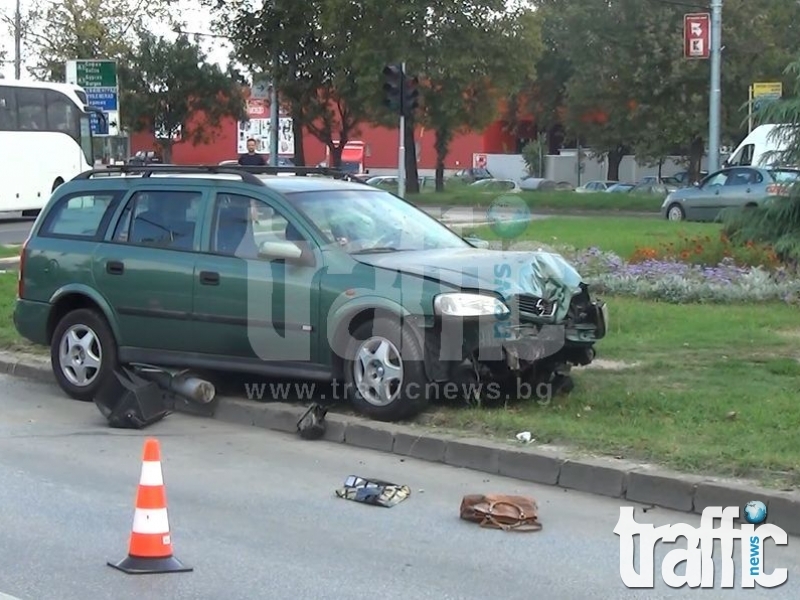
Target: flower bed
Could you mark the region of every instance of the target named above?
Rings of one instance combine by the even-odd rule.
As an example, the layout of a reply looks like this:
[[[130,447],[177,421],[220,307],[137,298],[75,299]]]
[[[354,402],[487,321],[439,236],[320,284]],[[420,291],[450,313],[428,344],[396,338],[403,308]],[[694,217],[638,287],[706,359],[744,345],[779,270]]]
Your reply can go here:
[[[719,237],[703,236],[688,237],[684,235],[676,242],[664,243],[654,247],[637,247],[629,261],[633,263],[638,263],[656,260],[665,261],[674,261],[702,266],[715,265],[732,262],[738,265],[754,267],[761,267],[770,270],[780,267],[780,262],[775,252],[769,245],[750,242],[743,245],[733,244],[727,236],[720,233]]]
[[[571,261],[596,293],[631,296],[643,299],[658,300],[674,303],[721,303],[779,301],[794,304],[800,302],[800,277],[785,268],[737,265],[733,257],[724,257],[713,267],[670,259],[645,259],[637,256],[637,262],[627,262],[615,254],[604,252],[597,248],[578,250],[571,248],[560,248],[560,252]]]

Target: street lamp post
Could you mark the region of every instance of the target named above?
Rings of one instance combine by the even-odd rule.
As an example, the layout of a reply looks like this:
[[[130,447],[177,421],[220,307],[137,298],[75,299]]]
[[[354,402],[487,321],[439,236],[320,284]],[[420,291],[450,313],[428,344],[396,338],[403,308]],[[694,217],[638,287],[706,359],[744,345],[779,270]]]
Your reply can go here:
[[[277,84],[276,75],[279,59],[279,54],[276,48],[272,54],[272,65],[270,99],[270,166],[278,166],[278,146],[279,110],[278,101],[279,96]],[[276,0],[273,0],[273,11],[276,7]]]
[[[709,144],[708,171],[712,173],[719,169],[720,155],[720,123],[721,101],[721,56],[722,52],[721,41],[722,17],[722,0],[711,0],[711,20],[710,33],[711,41],[710,52],[711,66],[710,71],[711,75],[709,105]]]

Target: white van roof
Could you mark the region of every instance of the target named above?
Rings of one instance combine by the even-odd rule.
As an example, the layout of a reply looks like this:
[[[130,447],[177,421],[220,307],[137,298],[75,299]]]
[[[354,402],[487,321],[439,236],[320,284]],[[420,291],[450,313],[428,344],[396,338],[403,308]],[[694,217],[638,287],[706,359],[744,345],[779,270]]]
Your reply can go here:
[[[729,165],[739,165],[744,164],[765,167],[781,159],[774,154],[787,150],[795,126],[788,124],[764,124],[753,129],[737,147],[725,163]]]

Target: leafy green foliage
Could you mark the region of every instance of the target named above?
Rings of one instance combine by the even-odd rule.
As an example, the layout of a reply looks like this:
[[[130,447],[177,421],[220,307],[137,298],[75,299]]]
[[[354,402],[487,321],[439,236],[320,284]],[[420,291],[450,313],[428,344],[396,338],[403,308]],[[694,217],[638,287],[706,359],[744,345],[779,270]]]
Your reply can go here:
[[[782,259],[796,264],[800,263],[800,185],[795,184],[789,188],[788,197],[780,197],[759,207],[746,211],[732,211],[724,216],[725,231],[732,240],[742,244],[749,242],[770,243]],[[789,96],[766,104],[754,114],[755,124],[784,124],[773,132],[772,140],[784,148],[774,153],[768,160],[785,165],[800,165],[800,52],[797,58],[786,67],[784,75],[792,80],[787,90]]]
[[[372,79],[361,75],[378,69],[378,61],[369,50],[370,44],[379,44],[379,38],[369,37],[370,29],[366,23],[381,23],[378,6],[367,3],[312,0],[304,3],[264,2],[255,10],[248,1],[219,2],[205,0],[214,4],[220,13],[217,29],[228,32],[234,45],[237,58],[257,73],[271,77],[277,82],[282,102],[289,107],[296,129],[295,140],[303,138],[297,134],[297,126],[305,128],[330,148],[333,166],[340,165],[342,148],[357,132],[358,125],[367,119],[370,109],[364,99],[372,90],[368,88]],[[272,56],[277,58],[273,65]]]
[[[544,127],[553,121],[560,101],[565,110],[565,120],[572,135],[598,152],[611,154],[620,148],[631,149],[655,165],[664,155],[678,153],[690,158],[690,169],[698,171],[708,131],[709,61],[684,59],[683,54],[683,15],[689,10],[679,3],[632,0],[536,0],[544,18],[545,53],[537,68],[549,84],[530,87],[531,103]],[[749,83],[764,81],[787,81],[781,71],[800,47],[800,4],[793,2],[775,2],[771,0],[726,0],[723,7],[722,144],[733,145],[741,138]]]
[[[202,49],[185,35],[178,36],[175,42],[144,33],[136,50],[129,56],[120,71],[122,93],[121,104],[121,120],[132,131],[153,131],[164,152],[164,160],[169,163],[173,140],[178,135],[194,144],[207,143],[213,140],[216,128],[224,117],[245,118],[244,100],[237,84],[216,65],[208,64]],[[200,111],[206,117],[202,120],[191,118]]]
[[[541,31],[538,14],[525,8],[505,13],[505,1],[477,0],[473,2],[439,2],[440,14],[429,7],[431,32],[421,70],[426,81],[426,90],[424,104],[424,122],[435,131],[437,160],[437,189],[441,189],[445,158],[454,135],[469,129],[480,130],[497,118],[499,101],[518,91],[521,82],[534,76],[535,61],[542,51]],[[502,16],[486,18],[499,12]]]
[[[103,0],[61,0],[57,2],[44,2],[31,12],[26,21],[24,36],[26,44],[39,57],[31,72],[39,78],[55,81],[64,81],[66,61],[76,59],[122,59],[137,45],[139,34],[147,30],[148,21],[170,22],[169,6],[172,0],[153,0],[146,2],[138,0],[117,0],[110,2]]]
[[[544,176],[543,169],[539,166],[543,167],[542,163],[545,153],[545,149],[540,145],[538,141],[527,143],[522,149],[522,156],[526,166],[529,175],[540,178]]]

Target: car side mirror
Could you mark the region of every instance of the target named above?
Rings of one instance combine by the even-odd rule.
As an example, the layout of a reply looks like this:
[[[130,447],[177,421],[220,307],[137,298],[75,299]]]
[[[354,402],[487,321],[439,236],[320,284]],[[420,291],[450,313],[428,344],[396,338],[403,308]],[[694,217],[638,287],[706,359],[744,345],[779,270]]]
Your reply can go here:
[[[274,242],[266,241],[261,244],[259,248],[259,258],[271,260],[286,260],[295,261],[301,258],[302,254],[302,250],[295,244],[291,242]]]

